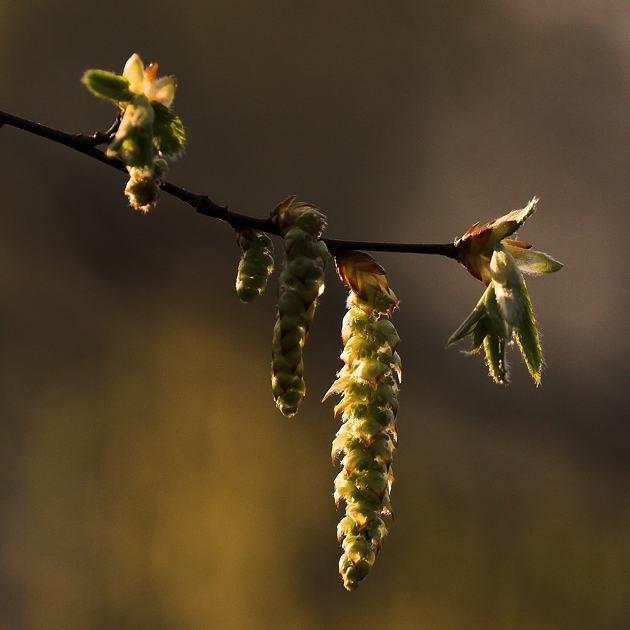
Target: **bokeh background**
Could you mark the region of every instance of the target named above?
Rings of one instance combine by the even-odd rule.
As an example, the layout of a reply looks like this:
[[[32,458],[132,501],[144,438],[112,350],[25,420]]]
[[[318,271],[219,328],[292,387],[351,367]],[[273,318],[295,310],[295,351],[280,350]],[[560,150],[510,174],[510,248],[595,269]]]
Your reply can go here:
[[[630,423],[628,418],[630,137],[630,4],[624,0],[538,0],[253,2],[244,0],[99,2],[4,0],[0,3],[0,108],[74,133],[107,129],[115,108],[90,96],[79,80],[87,67],[120,71],[133,51],[179,78],[175,109],[188,127],[187,155],[172,166],[170,180],[241,212],[263,217],[289,193],[318,205],[329,217],[329,237],[447,243],[477,221],[491,220],[540,196],[539,211],[519,235],[566,263],[562,273],[528,281],[548,361],[541,387],[536,388],[514,351],[512,385],[492,385],[480,357],[468,358],[444,343],[471,310],[484,288],[450,259],[384,253],[378,257],[402,303],[395,317],[404,369],[390,534],[370,576],[350,595],[337,577],[338,546],[329,449],[338,424],[322,397],[339,369],[339,331],[345,293],[331,269],[306,352],[308,396],[297,417],[288,421],[273,408],[268,375],[275,286],[255,305],[241,305],[232,290],[239,253],[230,229],[165,195],[146,217],[126,207],[123,174],[61,146],[8,127],[0,129],[0,621],[1,630],[353,628],[620,630],[630,628]]]

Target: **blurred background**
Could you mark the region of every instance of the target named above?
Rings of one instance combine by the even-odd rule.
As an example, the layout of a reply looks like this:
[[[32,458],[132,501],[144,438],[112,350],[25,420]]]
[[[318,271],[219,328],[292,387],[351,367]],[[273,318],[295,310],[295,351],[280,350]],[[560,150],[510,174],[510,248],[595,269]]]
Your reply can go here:
[[[561,273],[527,282],[543,336],[547,368],[536,389],[516,351],[512,351],[513,381],[507,388],[492,384],[482,360],[443,346],[483,293],[483,286],[449,259],[409,255],[377,255],[402,303],[395,315],[404,370],[392,501],[396,518],[371,574],[354,594],[345,591],[337,574],[338,554],[330,445],[338,426],[330,401],[319,403],[338,370],[345,293],[331,268],[306,351],[307,397],[297,417],[288,421],[275,410],[269,383],[270,342],[275,313],[275,282],[259,301],[246,307],[235,297],[234,282],[239,253],[230,228],[163,194],[157,208],[144,216],[125,205],[125,175],[68,149],[9,127],[0,129],[0,621],[1,630],[343,628],[618,630],[630,628],[630,424],[628,420],[628,271],[630,139],[630,6],[625,0],[542,0],[247,2],[138,0],[134,3],[4,0],[0,4],[0,108],[73,133],[108,129],[116,108],[90,95],[79,80],[88,67],[120,71],[133,51],[179,79],[175,108],[189,130],[186,155],[172,166],[169,180],[238,211],[262,217],[290,193],[319,206],[329,217],[329,237],[448,243],[474,223],[498,217],[539,195],[539,210],[518,235],[566,264]]]

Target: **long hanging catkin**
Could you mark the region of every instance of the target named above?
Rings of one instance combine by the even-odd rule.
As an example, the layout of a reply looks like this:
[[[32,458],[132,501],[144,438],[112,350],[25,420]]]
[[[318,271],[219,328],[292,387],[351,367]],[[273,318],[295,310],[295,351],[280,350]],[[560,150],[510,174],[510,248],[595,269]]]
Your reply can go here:
[[[279,282],[278,313],[273,335],[272,354],[272,391],[279,410],[287,417],[294,415],[305,394],[304,369],[302,353],[314,315],[318,297],[324,292],[324,270],[328,253],[325,244],[319,239],[325,226],[325,216],[312,205],[295,201],[296,197],[289,197],[272,211],[271,218],[283,233],[285,254]]]
[[[347,312],[343,320],[342,335],[344,349],[341,355],[344,365],[326,396],[340,393],[342,398],[335,408],[335,415],[342,413],[342,425],[333,443],[332,450],[333,463],[340,458],[342,469],[334,481],[336,506],[343,500],[346,505],[346,515],[339,523],[337,533],[343,552],[339,562],[340,573],[348,590],[355,590],[370,570],[387,534],[386,526],[381,517],[391,513],[390,490],[393,479],[391,462],[397,436],[396,417],[398,406],[398,389],[395,374],[400,381],[401,363],[396,349],[400,340],[391,320],[381,317],[396,308],[397,300],[387,285],[383,271],[370,256],[361,252],[352,252],[336,259],[337,268],[343,281],[351,287]]]

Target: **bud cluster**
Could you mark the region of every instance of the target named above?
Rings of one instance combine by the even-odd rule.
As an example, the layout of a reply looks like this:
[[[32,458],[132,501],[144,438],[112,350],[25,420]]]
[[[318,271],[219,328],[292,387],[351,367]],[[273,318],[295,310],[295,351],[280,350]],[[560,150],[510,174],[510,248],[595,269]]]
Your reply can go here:
[[[304,367],[302,353],[314,316],[318,298],[324,291],[324,270],[328,253],[325,243],[319,239],[325,226],[325,217],[314,206],[296,201],[296,197],[289,197],[275,208],[270,218],[280,229],[284,237],[284,250],[283,269],[279,278],[278,313],[273,335],[272,354],[272,391],[279,410],[287,417],[294,415],[305,394]]]
[[[107,150],[107,155],[120,157],[131,175],[125,191],[131,206],[145,212],[157,203],[159,180],[165,176],[168,169],[164,157],[177,155],[183,149],[185,138],[184,129],[180,119],[170,109],[175,93],[175,77],[169,76],[157,79],[158,66],[154,63],[145,68],[138,54],[133,54],[127,62],[122,75],[100,70],[88,70],[82,79],[89,90],[95,95],[115,103],[121,110],[120,124]]]
[[[506,238],[512,235],[534,212],[538,201],[535,197],[525,208],[513,211],[506,215],[483,225],[475,224],[455,243],[458,253],[458,259],[472,275],[483,282],[487,288],[474,310],[451,337],[447,346],[471,335],[472,343],[467,352],[471,354],[478,352],[483,346],[490,375],[497,383],[507,384],[509,377],[505,348],[515,339],[531,375],[536,383],[540,383],[543,363],[543,356],[530,299],[522,272],[536,274],[558,272],[563,265],[547,254],[532,250],[528,243]]]
[[[342,500],[346,503],[346,514],[337,527],[338,539],[344,550],[338,565],[346,589],[354,591],[370,570],[388,532],[381,516],[391,515],[390,492],[393,477],[391,463],[397,437],[398,386],[401,376],[401,359],[396,351],[400,339],[392,322],[381,315],[392,311],[398,301],[387,285],[383,271],[368,254],[353,252],[344,258],[336,258],[337,268],[344,283],[352,285],[348,301],[348,310],[343,320],[342,337],[344,347],[341,357],[344,364],[326,395],[339,394],[343,397],[335,408],[335,415],[342,414],[342,425],[333,442],[332,451],[333,463],[340,458],[342,470],[335,479],[334,499],[337,507]],[[357,293],[366,294],[366,300],[359,297]]]
[[[268,279],[274,268],[274,260],[272,255],[273,245],[270,238],[262,232],[247,228],[237,229],[237,242],[243,252],[238,268],[236,284],[236,291],[239,298],[242,302],[252,302],[265,291]]]

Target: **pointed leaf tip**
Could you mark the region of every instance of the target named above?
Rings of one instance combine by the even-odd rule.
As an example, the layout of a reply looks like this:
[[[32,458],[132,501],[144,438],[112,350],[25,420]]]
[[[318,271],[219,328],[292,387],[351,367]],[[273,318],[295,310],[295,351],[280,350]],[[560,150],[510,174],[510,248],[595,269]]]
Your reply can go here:
[[[106,99],[117,103],[128,102],[133,98],[133,94],[130,89],[129,81],[123,77],[107,71],[93,69],[85,72],[82,79],[83,82],[91,93],[100,98]]]

